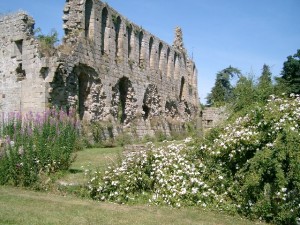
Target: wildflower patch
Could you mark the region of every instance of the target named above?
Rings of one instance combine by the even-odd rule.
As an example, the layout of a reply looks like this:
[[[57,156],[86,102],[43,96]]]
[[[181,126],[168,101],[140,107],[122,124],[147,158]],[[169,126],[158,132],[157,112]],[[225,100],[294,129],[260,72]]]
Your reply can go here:
[[[1,126],[1,134],[2,150],[0,162],[0,184],[10,184],[24,186],[31,186],[37,183],[41,177],[54,173],[60,170],[68,169],[73,159],[72,154],[76,147],[76,141],[78,133],[76,117],[72,116],[72,112],[68,115],[62,111],[50,110],[43,113],[29,113],[25,115],[14,113],[7,115]]]

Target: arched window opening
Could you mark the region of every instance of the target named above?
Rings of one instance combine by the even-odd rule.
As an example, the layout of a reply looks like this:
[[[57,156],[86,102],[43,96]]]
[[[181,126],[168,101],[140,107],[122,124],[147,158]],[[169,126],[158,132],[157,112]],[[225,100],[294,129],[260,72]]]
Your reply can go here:
[[[174,56],[174,62],[173,60],[174,64],[174,68],[176,65],[177,57],[177,53],[175,51]]]
[[[183,56],[184,67],[186,67],[186,55],[184,53]]]
[[[119,36],[121,24],[121,18],[118,16],[115,22],[115,45],[116,47],[115,51],[115,55],[116,59],[118,57],[119,49]]]
[[[174,79],[178,79],[180,71],[179,61],[179,57],[177,53],[175,51],[174,58]]]
[[[159,43],[158,59],[158,66],[159,70],[160,70],[162,66],[161,63],[162,65],[161,58],[162,50],[163,46],[162,43]]]
[[[148,119],[150,111],[150,109],[147,105],[143,104],[142,108],[144,113],[143,115],[143,119],[146,120]]]
[[[168,48],[167,51],[167,57],[166,55],[167,61],[167,73],[166,71],[168,78],[170,75],[170,63],[171,65],[170,60],[170,48]]]
[[[78,77],[78,110],[80,119],[81,121],[84,117],[85,111],[87,110],[86,101],[90,91],[88,87],[88,75],[84,73],[80,73]]]
[[[102,55],[104,54],[105,50],[105,35],[107,27],[108,12],[106,7],[102,11],[102,19],[101,34],[101,51]]]
[[[128,116],[126,113],[126,103],[128,99],[128,95],[132,94],[133,88],[132,90],[132,85],[130,81],[127,77],[122,77],[116,85],[117,91],[119,93],[118,108],[117,117],[120,123],[124,123],[126,120]]]
[[[191,84],[195,87],[196,87],[197,79],[197,69],[194,63],[193,70],[193,81],[192,79],[193,84]]]
[[[181,79],[181,81],[180,92],[179,97],[180,103],[183,99],[183,95],[184,89],[185,80],[183,76]]]
[[[153,68],[153,64],[152,66],[153,60],[152,52],[153,44],[154,41],[152,36],[149,41],[149,68]]]
[[[151,84],[149,84],[145,92],[143,102],[142,108],[143,110],[143,119],[146,120],[150,117],[155,116],[159,116],[161,112],[159,109],[161,108],[160,100],[160,96],[158,94],[157,88],[155,85]]]
[[[128,58],[132,57],[131,56],[132,49],[131,42],[132,30],[132,26],[131,24],[126,28],[127,30],[127,38],[128,52]]]
[[[142,30],[139,34],[139,64],[141,67],[143,63],[142,52],[142,47],[143,37],[143,33]]]
[[[85,37],[89,37],[89,38],[93,39],[94,33],[94,21],[93,4],[93,0],[87,0],[85,6]]]

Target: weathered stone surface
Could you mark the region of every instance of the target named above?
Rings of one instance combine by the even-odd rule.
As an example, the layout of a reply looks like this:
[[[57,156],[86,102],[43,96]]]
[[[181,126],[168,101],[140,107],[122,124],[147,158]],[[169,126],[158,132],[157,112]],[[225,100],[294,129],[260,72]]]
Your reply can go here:
[[[204,109],[201,114],[202,118],[202,126],[204,130],[208,130],[223,122],[227,117],[228,115],[226,112],[226,108],[224,107],[218,107],[220,108],[213,107],[209,107],[205,109]]]
[[[169,45],[137,25],[128,20],[106,4],[95,0],[68,0],[63,10],[63,16],[65,36],[62,45],[58,47],[53,57],[42,54],[38,44],[33,35],[34,20],[23,12],[0,17],[0,48],[0,91],[1,111],[7,112],[16,111],[42,111],[50,105],[65,109],[73,108],[77,110],[79,118],[86,121],[106,121],[121,127],[134,129],[138,135],[152,134],[158,129],[164,130],[168,134],[173,125],[175,130],[182,124],[199,116],[199,105],[197,89],[197,72],[195,64],[188,56],[184,47],[181,29],[177,27],[173,46]],[[153,121],[159,118],[159,122],[153,127]]]

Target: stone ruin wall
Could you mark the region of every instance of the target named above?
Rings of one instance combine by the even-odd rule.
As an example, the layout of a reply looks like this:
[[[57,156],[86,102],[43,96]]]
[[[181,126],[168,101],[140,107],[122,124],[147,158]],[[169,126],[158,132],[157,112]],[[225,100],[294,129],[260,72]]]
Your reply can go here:
[[[76,108],[80,119],[87,121],[105,121],[114,124],[114,133],[118,133],[120,129],[129,128],[140,136],[147,134],[153,135],[156,130],[161,130],[168,134],[174,129],[181,130],[183,124],[196,118],[199,110],[199,103],[197,89],[197,72],[195,64],[188,56],[183,44],[181,30],[177,29],[173,47],[128,20],[106,4],[96,0],[67,0],[65,5],[63,18],[65,35],[62,45],[58,47],[56,53],[50,56],[43,55],[33,35],[34,20],[23,12],[0,18],[1,33],[0,78],[1,85],[0,92],[2,111],[42,111],[50,105],[65,109]]]
[[[24,12],[20,12],[0,17],[0,88],[0,111],[5,112],[17,112],[40,111],[44,111],[47,101],[45,89],[46,84],[40,73],[40,70],[47,59],[41,58],[38,49],[37,41],[33,38],[33,32],[34,20]]]
[[[201,111],[202,125],[203,130],[204,132],[214,127],[215,127],[223,122],[227,119],[228,114],[225,107],[207,107]]]

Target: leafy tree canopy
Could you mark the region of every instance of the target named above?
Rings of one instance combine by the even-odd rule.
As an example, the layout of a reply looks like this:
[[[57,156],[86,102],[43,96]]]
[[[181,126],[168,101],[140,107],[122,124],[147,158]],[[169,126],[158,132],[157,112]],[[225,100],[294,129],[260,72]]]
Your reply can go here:
[[[283,90],[282,91],[289,93],[294,93],[299,94],[300,92],[300,49],[298,49],[296,54],[292,56],[288,56],[286,62],[284,62],[283,69],[281,73],[282,77],[278,79],[279,86],[283,86]]]
[[[232,86],[230,80],[232,78],[235,76],[240,77],[241,73],[239,69],[229,66],[230,67],[226,68],[219,72],[217,74],[214,87],[212,88],[211,92],[206,98],[209,105],[217,106],[221,106],[228,102],[229,102],[232,97]]]
[[[266,102],[266,101],[272,93],[273,95],[274,93],[274,87],[272,81],[272,74],[270,71],[270,67],[264,63],[261,76],[258,78],[257,91],[257,100],[261,102]]]

